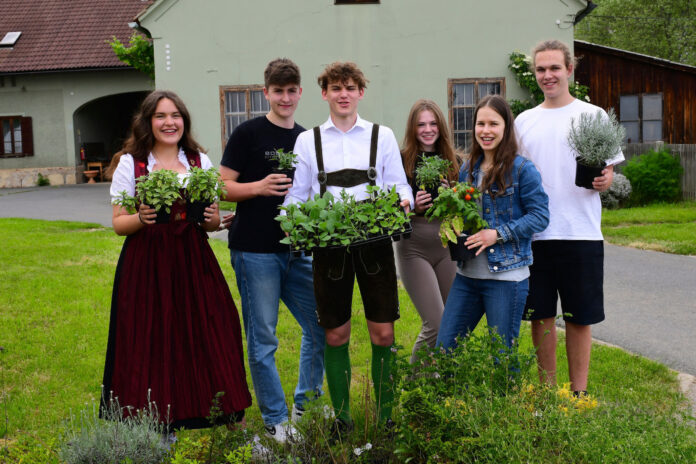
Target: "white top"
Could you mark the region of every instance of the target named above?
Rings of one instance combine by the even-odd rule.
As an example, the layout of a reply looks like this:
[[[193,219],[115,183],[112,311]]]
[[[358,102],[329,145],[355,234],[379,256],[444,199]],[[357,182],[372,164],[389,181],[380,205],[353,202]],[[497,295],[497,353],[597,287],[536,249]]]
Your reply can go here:
[[[111,202],[113,203],[115,199],[120,197],[120,192],[125,190],[128,195],[135,196],[134,157],[130,154],[123,154],[113,175],[110,190]],[[201,164],[201,168],[206,169],[213,167],[212,163],[206,154],[200,153]],[[178,155],[178,159],[187,169],[191,168],[184,150],[180,148]],[[148,156],[147,170],[151,173],[156,161],[151,152]],[[179,179],[181,183],[189,174],[179,174]]]
[[[373,123],[362,119],[358,116],[355,125],[345,133],[335,126],[330,118],[320,126],[324,167],[327,173],[345,169],[367,170],[369,166],[370,143]],[[394,186],[402,199],[408,199],[412,209],[414,204],[411,188],[407,181],[398,144],[391,129],[380,125],[379,130],[376,163],[375,167],[377,172],[376,185],[384,189]],[[304,202],[320,192],[313,130],[307,130],[298,136],[293,150],[298,156],[298,162],[292,186],[285,199],[284,204]],[[366,183],[347,188],[328,186],[326,190],[338,198],[342,189],[360,201],[368,198],[365,188]]]
[[[567,143],[567,136],[573,118],[577,121],[582,113],[590,113],[594,115],[599,110],[606,114],[601,108],[583,101],[576,99],[571,103],[561,108],[545,108],[538,106],[524,112],[517,117],[515,125],[520,144],[520,153],[534,163],[541,175],[543,187],[549,198],[550,223],[544,231],[533,235],[533,240],[603,240],[601,229],[601,201],[597,191],[575,186],[575,178],[576,166],[575,155]],[[615,157],[608,161],[608,165],[618,164],[625,159],[620,150]]]

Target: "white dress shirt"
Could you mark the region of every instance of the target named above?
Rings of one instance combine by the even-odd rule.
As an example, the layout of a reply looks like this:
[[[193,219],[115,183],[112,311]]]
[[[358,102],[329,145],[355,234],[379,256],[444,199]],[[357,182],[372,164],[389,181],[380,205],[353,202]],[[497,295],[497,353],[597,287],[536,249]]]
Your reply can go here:
[[[367,170],[369,166],[371,138],[373,123],[362,119],[358,116],[355,125],[345,133],[335,126],[330,118],[320,126],[324,168],[327,173],[347,169]],[[407,181],[398,144],[391,129],[381,125],[379,129],[376,162],[377,177],[375,181],[376,185],[383,189],[391,189],[394,185],[401,199],[409,199],[411,209],[414,203],[411,188]],[[305,202],[320,192],[320,188],[313,130],[307,130],[298,136],[293,150],[299,157],[292,186],[285,199],[284,204]],[[355,197],[357,201],[369,198],[365,188],[368,182],[351,187],[327,186],[327,190],[337,198],[343,190]]]

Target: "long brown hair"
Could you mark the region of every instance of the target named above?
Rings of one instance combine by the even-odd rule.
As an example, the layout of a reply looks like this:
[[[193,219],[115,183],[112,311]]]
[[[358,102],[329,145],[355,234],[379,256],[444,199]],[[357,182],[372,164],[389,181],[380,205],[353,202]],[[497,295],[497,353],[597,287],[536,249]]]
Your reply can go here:
[[[418,118],[423,111],[430,111],[434,115],[439,132],[439,136],[435,143],[435,152],[445,159],[452,162],[447,176],[449,181],[456,181],[458,174],[460,162],[458,155],[454,148],[451,135],[443,114],[439,107],[434,101],[426,99],[419,99],[413,105],[410,111],[407,121],[406,129],[401,152],[404,169],[408,178],[411,179],[415,176],[415,166],[418,155],[422,152],[421,146],[416,137]]]
[[[508,185],[511,170],[518,151],[518,145],[514,127],[514,117],[507,101],[499,95],[488,95],[480,100],[475,109],[473,119],[476,125],[478,112],[482,108],[487,107],[492,109],[502,117],[505,125],[503,136],[501,142],[496,148],[491,169],[486,174],[481,183],[481,191],[487,191],[494,182],[498,186],[498,192],[504,192]],[[468,179],[470,183],[474,183],[473,168],[477,162],[484,157],[483,150],[474,135],[468,160],[469,166],[469,172]]]
[[[151,119],[160,100],[166,98],[172,101],[181,115],[184,122],[183,134],[177,145],[187,152],[201,152],[205,151],[194,139],[191,132],[191,118],[188,110],[179,96],[172,91],[164,90],[155,90],[144,99],[138,111],[133,118],[130,133],[121,150],[114,155],[107,171],[111,175],[118,165],[121,154],[129,153],[137,160],[145,162],[155,143],[155,139],[152,130]]]

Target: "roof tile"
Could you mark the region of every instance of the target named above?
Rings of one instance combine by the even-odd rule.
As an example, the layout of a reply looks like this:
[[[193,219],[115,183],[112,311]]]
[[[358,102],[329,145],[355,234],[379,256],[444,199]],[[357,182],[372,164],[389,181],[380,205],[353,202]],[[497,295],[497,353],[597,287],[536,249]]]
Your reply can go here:
[[[10,31],[21,31],[22,34],[14,47],[0,47],[0,73],[31,72],[60,70],[127,67],[114,54],[108,42],[114,36],[123,42],[127,42],[133,32],[128,25],[141,11],[151,4],[153,0],[72,0],[68,2],[64,0],[15,0],[9,8],[4,8],[0,20],[0,38]]]

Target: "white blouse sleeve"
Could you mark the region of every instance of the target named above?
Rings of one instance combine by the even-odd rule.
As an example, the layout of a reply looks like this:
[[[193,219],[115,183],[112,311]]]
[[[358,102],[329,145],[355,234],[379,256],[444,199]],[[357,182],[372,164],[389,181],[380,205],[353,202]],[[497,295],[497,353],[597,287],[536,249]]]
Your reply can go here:
[[[110,189],[111,202],[113,203],[116,198],[120,197],[120,192],[125,190],[128,195],[135,196],[134,160],[131,154],[123,154],[120,159],[117,167],[112,177],[112,181]]]
[[[208,169],[214,166],[207,155],[203,153],[199,153],[201,162],[201,168],[204,169]]]

